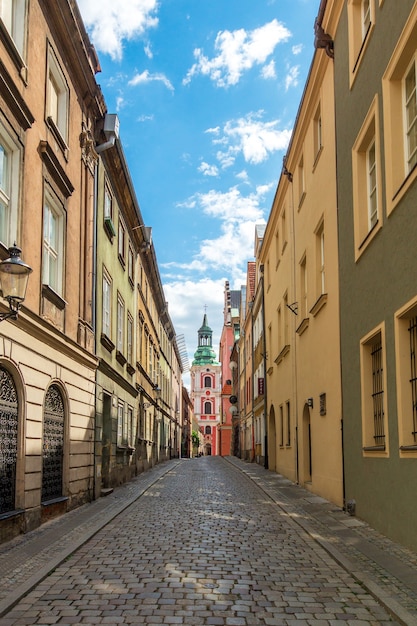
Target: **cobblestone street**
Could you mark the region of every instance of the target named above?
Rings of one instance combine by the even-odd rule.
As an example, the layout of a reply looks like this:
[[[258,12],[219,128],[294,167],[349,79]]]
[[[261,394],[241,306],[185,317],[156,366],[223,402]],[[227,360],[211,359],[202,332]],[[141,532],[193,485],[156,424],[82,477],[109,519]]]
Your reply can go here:
[[[367,591],[250,478],[236,466],[217,456],[177,462],[135,501],[71,555],[1,619],[1,625],[60,624],[110,624],[269,625],[334,624],[338,622],[353,625],[396,623]]]

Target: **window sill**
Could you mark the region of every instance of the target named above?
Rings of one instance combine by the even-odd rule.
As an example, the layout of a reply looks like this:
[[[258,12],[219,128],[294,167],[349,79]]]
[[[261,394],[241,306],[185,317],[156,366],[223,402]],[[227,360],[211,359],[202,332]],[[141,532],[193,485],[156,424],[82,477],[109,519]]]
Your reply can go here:
[[[321,294],[313,306],[310,310],[310,313],[315,317],[327,302],[328,296],[327,292],[323,294]]]
[[[296,329],[296,333],[301,336],[304,332],[309,326],[309,318],[307,317],[308,318],[304,318]]]
[[[51,131],[56,141],[66,160],[68,160],[68,155],[69,149],[67,144],[60,130],[50,115],[46,119],[47,125]]]
[[[116,359],[119,363],[119,364],[123,366],[126,364],[127,360],[126,358],[121,351],[117,350],[116,353]]]
[[[124,258],[119,252],[118,257],[119,261],[121,265],[123,268],[124,270],[126,266],[126,263]]]
[[[285,356],[289,353],[290,349],[290,345],[286,344],[288,345],[285,345],[275,360],[275,363],[278,364],[283,360]]]
[[[386,450],[386,449],[385,445],[378,445],[374,446],[365,446],[362,448],[364,452],[381,452],[381,451],[385,452]]]
[[[304,191],[303,191],[300,197],[298,204],[298,210],[300,210],[304,202],[306,196],[306,192]]]
[[[65,309],[67,303],[60,295],[47,284],[42,284],[42,297],[46,298],[50,302],[58,309],[61,311]]]
[[[116,234],[116,233],[111,217],[105,217],[104,220],[104,228],[109,239],[112,242]]]
[[[108,336],[106,334],[102,333],[101,332],[100,340],[101,344],[111,353],[114,350],[115,346]]]
[[[128,374],[132,376],[135,372],[136,370],[134,366],[129,363],[127,365],[127,370]]]

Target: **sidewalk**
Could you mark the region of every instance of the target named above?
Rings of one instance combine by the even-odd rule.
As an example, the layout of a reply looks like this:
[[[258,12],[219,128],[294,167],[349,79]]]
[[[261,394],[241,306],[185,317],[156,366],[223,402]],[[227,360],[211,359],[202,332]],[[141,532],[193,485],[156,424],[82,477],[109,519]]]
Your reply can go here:
[[[407,626],[417,626],[417,554],[391,541],[360,520],[345,513],[342,509],[322,498],[311,493],[278,474],[271,472],[256,464],[242,461],[234,457],[227,457],[228,461],[238,467],[252,480],[297,523],[311,536],[343,567],[376,598],[398,622]]]
[[[388,610],[396,621],[407,626],[417,626],[417,555],[388,540],[359,520],[346,514],[338,507],[258,465],[244,462],[234,457],[226,457],[225,461],[237,467],[247,479],[254,482],[295,522],[317,542]],[[137,499],[158,480],[182,462],[198,463],[199,459],[189,460],[185,459],[168,461],[149,470],[107,496],[77,509],[5,544],[0,545],[0,617],[6,613],[23,597],[70,555]]]

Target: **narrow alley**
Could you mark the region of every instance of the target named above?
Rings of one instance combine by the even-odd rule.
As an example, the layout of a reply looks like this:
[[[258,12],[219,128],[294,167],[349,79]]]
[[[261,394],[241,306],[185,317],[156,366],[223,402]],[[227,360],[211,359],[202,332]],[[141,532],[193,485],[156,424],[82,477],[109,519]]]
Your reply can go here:
[[[276,475],[233,458],[204,457],[168,462],[141,475],[130,484],[101,499],[4,546],[0,549],[1,587],[0,605],[3,610],[0,622],[3,626],[62,624],[113,624],[260,625],[332,625],[339,622],[350,625],[415,623],[413,614],[404,609],[400,620],[389,614],[358,580],[342,567],[312,534],[307,532],[275,497],[268,494],[270,480]],[[28,593],[13,603],[13,594],[26,586]],[[54,566],[56,551],[66,547],[68,556],[59,555]],[[42,561],[42,554],[52,548],[47,564]],[[64,535],[59,538],[60,524],[67,524]],[[102,507],[95,513],[97,520],[92,523],[94,507]],[[38,546],[39,558],[32,544]],[[53,549],[54,536],[58,545]]]

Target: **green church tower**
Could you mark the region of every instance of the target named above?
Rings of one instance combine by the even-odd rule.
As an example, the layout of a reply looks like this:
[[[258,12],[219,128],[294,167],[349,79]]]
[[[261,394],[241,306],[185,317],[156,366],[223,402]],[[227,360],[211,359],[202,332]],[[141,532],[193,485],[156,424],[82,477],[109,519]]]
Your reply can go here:
[[[194,359],[192,363],[193,366],[204,365],[208,364],[215,365],[219,365],[215,352],[212,346],[212,329],[208,326],[207,315],[204,313],[203,323],[198,332],[198,347],[194,355]]]

